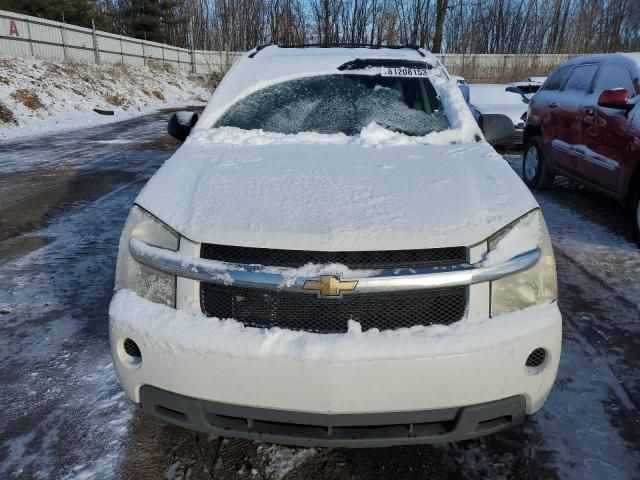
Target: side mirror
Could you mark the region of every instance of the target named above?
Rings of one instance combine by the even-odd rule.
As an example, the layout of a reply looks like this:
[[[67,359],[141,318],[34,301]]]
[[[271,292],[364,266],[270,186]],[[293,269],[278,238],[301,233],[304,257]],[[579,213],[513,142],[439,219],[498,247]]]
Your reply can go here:
[[[198,113],[186,111],[180,111],[172,114],[169,120],[167,128],[167,132],[172,136],[180,141],[185,141],[192,129],[196,124],[199,117]]]
[[[523,102],[524,103],[528,104],[529,103],[529,99],[526,95],[525,91],[519,87],[511,85],[512,86],[507,86],[506,91],[512,93],[514,93],[520,95]]]
[[[478,123],[488,143],[492,145],[499,144],[511,138],[515,132],[515,128],[511,119],[505,115],[497,114],[484,114],[479,116]]]
[[[607,90],[603,91],[599,97],[598,102],[598,106],[623,110],[630,111],[633,107],[633,105],[628,104],[628,92],[625,88],[615,89]]]

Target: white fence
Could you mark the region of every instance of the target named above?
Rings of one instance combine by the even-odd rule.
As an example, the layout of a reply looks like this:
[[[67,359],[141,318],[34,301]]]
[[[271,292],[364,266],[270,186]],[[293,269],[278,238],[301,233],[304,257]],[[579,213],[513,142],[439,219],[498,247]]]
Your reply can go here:
[[[576,55],[567,54],[435,54],[449,72],[462,76],[471,81],[510,81],[521,80],[526,76],[547,75],[557,66]]]
[[[151,60],[165,64],[170,64],[178,68],[195,73],[207,73],[224,70],[240,54],[211,51],[190,50],[113,34],[40,18],[28,16],[0,10],[0,53],[15,56],[33,56],[41,58],[64,60],[86,63],[122,63],[141,66]]]
[[[183,49],[158,43],[141,40],[53,21],[0,10],[0,53],[17,56],[30,56],[87,63],[122,63],[136,65],[146,64],[150,60],[171,65],[195,73],[210,73],[214,71],[224,71],[242,53]],[[437,54],[439,58],[450,72],[464,76],[473,81],[516,80],[520,78],[505,78],[525,74],[532,75],[549,73],[556,65],[568,59],[570,55],[556,54],[524,55],[511,54]]]

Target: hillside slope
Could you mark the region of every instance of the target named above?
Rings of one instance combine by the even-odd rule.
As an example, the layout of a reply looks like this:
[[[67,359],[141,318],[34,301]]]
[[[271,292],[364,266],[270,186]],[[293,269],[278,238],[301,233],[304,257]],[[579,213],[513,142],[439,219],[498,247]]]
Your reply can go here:
[[[207,88],[206,78],[184,72],[167,65],[152,63],[145,66],[84,64],[43,60],[30,57],[14,57],[0,56],[0,140],[4,140],[96,125],[107,122],[116,121],[151,112],[157,109],[204,104],[208,99],[213,88]],[[113,115],[103,115],[93,112],[97,109],[113,111]]]

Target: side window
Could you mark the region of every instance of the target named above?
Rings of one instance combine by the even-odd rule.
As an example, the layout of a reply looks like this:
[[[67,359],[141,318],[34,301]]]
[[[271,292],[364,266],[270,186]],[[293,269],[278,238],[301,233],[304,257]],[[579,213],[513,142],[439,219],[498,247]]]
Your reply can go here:
[[[554,72],[544,86],[543,90],[548,91],[556,91],[560,89],[563,85],[568,76],[571,71],[571,69],[567,67],[558,70]]]
[[[594,64],[588,65],[580,65],[575,68],[569,78],[564,88],[564,91],[573,91],[586,92],[591,84],[594,75],[598,68],[598,65]]]
[[[605,65],[599,72],[597,77],[594,92],[599,95],[602,91],[619,88],[623,88],[627,90],[630,98],[636,94],[628,70],[623,67],[614,65],[610,66]]]

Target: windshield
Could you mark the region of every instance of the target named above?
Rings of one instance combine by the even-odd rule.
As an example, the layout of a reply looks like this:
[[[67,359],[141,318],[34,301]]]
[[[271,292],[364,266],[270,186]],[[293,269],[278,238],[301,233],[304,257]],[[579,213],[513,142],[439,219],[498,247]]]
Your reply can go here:
[[[448,124],[435,90],[427,78],[390,77],[350,74],[309,77],[280,83],[258,91],[242,99],[225,112],[213,127],[231,126],[248,130],[257,129],[278,133],[292,134],[302,132],[314,132],[326,134],[341,133],[353,135],[372,122],[390,130],[414,136],[421,136],[448,128]]]

